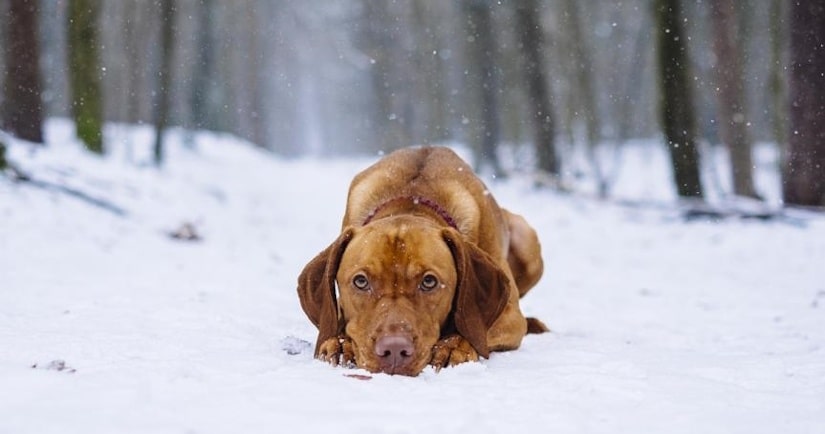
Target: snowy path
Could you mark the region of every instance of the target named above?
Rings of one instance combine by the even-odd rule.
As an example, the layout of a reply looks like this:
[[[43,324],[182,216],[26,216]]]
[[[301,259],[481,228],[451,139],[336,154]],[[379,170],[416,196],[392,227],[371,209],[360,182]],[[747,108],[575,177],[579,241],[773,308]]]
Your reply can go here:
[[[337,232],[349,178],[372,160],[278,160],[224,138],[205,136],[196,152],[175,148],[165,171],[123,164],[122,152],[100,161],[63,144],[59,128],[50,150],[31,155],[22,145],[11,148],[11,157],[44,180],[76,188],[127,210],[123,217],[63,194],[0,180],[0,433],[54,433],[389,432],[530,432],[825,433],[825,217],[807,216],[801,223],[740,221],[685,223],[666,210],[625,207],[533,190],[521,179],[490,185],[501,204],[526,216],[540,231],[548,274],[524,301],[524,311],[546,321],[555,333],[528,337],[520,351],[494,354],[490,360],[411,378],[374,375],[366,382],[346,375],[363,372],[329,367],[313,360],[305,341],[314,341],[315,331],[299,308],[294,281],[305,262],[330,242]],[[165,236],[184,221],[194,222],[204,239],[185,244]],[[63,370],[49,363],[64,360]]]

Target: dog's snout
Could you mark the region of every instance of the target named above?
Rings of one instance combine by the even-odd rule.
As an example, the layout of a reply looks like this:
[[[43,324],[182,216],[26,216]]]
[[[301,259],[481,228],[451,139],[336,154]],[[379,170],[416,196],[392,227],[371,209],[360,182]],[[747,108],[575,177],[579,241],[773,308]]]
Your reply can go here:
[[[375,343],[375,352],[378,357],[381,371],[391,374],[395,373],[407,365],[412,361],[414,353],[414,344],[412,339],[406,335],[386,335],[377,339]]]

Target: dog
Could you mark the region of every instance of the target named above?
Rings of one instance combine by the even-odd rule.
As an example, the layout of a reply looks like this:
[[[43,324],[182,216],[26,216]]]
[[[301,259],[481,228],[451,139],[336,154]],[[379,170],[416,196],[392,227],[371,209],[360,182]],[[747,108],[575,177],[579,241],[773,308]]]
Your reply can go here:
[[[302,309],[318,330],[315,357],[330,363],[357,366],[371,372],[415,376],[430,364],[438,371],[443,367],[489,357],[491,351],[517,350],[526,334],[548,332],[546,325],[534,318],[524,318],[518,302],[538,281],[544,271],[540,245],[535,231],[523,218],[500,207],[483,183],[460,157],[445,147],[416,147],[397,150],[355,176],[351,183],[340,235],[305,266],[298,279],[297,289]]]

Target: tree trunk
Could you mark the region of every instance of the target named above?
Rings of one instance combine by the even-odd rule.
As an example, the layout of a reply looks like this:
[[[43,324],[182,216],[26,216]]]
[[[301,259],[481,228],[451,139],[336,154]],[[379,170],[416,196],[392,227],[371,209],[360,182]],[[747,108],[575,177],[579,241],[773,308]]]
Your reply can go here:
[[[2,142],[2,138],[0,138],[0,175],[2,175],[2,172],[8,167],[8,163],[6,157],[6,146],[4,142]]]
[[[173,33],[175,24],[175,10],[173,0],[163,0],[161,4],[161,30],[160,65],[157,97],[157,104],[155,112],[155,127],[154,162],[157,167],[161,166],[164,161],[164,132],[169,122],[169,111],[171,91],[170,90],[172,70]]]
[[[770,14],[771,56],[769,86],[771,97],[771,124],[772,137],[784,155],[786,151],[788,137],[787,133],[788,113],[787,90],[786,59],[784,55],[787,51],[787,30],[786,23],[787,11],[786,0],[772,0]]]
[[[568,14],[568,27],[572,41],[571,48],[574,61],[574,79],[576,83],[575,87],[580,103],[581,112],[583,112],[586,132],[585,141],[585,151],[597,182],[599,197],[606,198],[608,191],[607,181],[597,151],[598,144],[600,137],[600,120],[597,107],[594,74],[594,64],[591,54],[591,48],[588,42],[589,38],[587,32],[582,31],[582,20],[577,0],[566,0],[565,9]]]
[[[370,58],[370,79],[373,98],[371,118],[372,127],[377,133],[377,140],[369,150],[379,152],[385,152],[409,144],[412,139],[409,126],[410,121],[405,112],[409,98],[406,87],[410,85],[404,81],[414,73],[404,67],[409,66],[404,57],[405,49],[400,32],[403,24],[399,22],[400,18],[397,14],[400,6],[389,2],[362,0],[365,22],[362,35],[367,54]]]
[[[733,178],[733,194],[755,198],[758,197],[754,187],[752,169],[753,165],[751,152],[752,142],[748,132],[747,111],[745,107],[745,93],[742,69],[742,59],[738,44],[739,36],[735,0],[710,0],[713,35],[713,48],[716,59],[714,67],[717,81],[716,92],[719,130],[722,142],[728,147]]]
[[[214,98],[210,97],[212,92],[211,87],[216,86],[215,79],[215,73],[214,48],[216,44],[214,32],[214,0],[203,0],[198,7],[197,20],[197,30],[195,54],[196,58],[196,73],[191,77],[189,95],[191,122],[192,127],[196,129],[216,129],[214,118]]]
[[[682,25],[684,19],[680,0],[656,0],[654,5],[657,22],[657,31],[659,74],[661,101],[660,109],[665,137],[668,144],[676,189],[679,196],[701,198],[703,194],[699,169],[699,157],[696,145],[692,90],[688,72],[689,62]]]
[[[448,112],[446,104],[449,92],[445,82],[445,62],[442,51],[443,43],[441,32],[432,29],[433,24],[449,5],[439,3],[426,0],[412,0],[410,29],[412,42],[415,48],[411,59],[417,67],[416,78],[413,83],[413,92],[414,132],[413,143],[439,143],[447,139],[450,130]]]
[[[69,72],[72,110],[75,123],[77,137],[84,142],[87,149],[92,152],[103,155],[102,125],[103,121],[101,83],[101,72],[98,49],[99,45],[96,21],[98,16],[100,4],[99,0],[70,0],[68,11],[68,40]]]
[[[521,30],[517,32],[524,62],[524,75],[526,83],[527,96],[534,133],[534,146],[537,157],[538,170],[557,176],[560,174],[560,165],[557,155],[555,144],[555,123],[550,91],[547,80],[543,54],[545,50],[544,45],[544,34],[540,18],[540,10],[537,0],[523,0],[516,3],[516,28]]]
[[[790,134],[788,151],[785,160],[783,178],[784,198],[786,205],[825,206],[825,0],[810,0],[792,3],[790,11],[790,50],[791,60],[789,90],[790,102]]]
[[[468,116],[471,142],[476,153],[476,166],[490,165],[496,177],[506,176],[497,155],[497,146],[500,134],[498,104],[499,79],[496,64],[496,47],[494,39],[490,4],[483,0],[466,0],[462,3],[466,14],[465,29],[468,43],[467,94],[471,98],[467,112],[473,114]]]
[[[42,143],[43,106],[41,98],[41,84],[39,62],[38,23],[38,0],[10,0],[7,17],[7,42],[5,49],[6,67],[4,85],[5,108],[2,112],[4,128],[18,137],[33,142]]]

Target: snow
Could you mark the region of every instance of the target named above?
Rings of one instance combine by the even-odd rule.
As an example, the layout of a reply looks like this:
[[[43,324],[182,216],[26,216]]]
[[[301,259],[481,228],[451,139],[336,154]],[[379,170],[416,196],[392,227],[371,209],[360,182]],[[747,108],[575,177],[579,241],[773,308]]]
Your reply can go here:
[[[533,189],[525,176],[487,183],[500,204],[526,216],[539,232],[547,266],[546,276],[522,302],[526,313],[546,321],[554,333],[528,336],[519,351],[492,354],[491,359],[407,378],[332,367],[311,358],[316,331],[301,311],[295,290],[297,276],[305,263],[337,236],[349,179],[375,158],[280,159],[229,136],[197,132],[188,146],[181,131],[171,133],[167,167],[159,171],[149,165],[152,128],[111,125],[106,129],[112,152],[104,158],[87,155],[73,138],[71,123],[50,120],[45,149],[14,142],[9,157],[40,183],[14,183],[0,176],[0,433],[147,433],[298,432],[373,433],[439,432],[734,433],[825,432],[825,216],[800,211],[769,221],[732,218],[684,220],[670,190],[664,155],[653,142],[639,141],[627,149],[614,195],[622,201],[599,201],[586,194],[563,194]],[[759,186],[772,204],[779,203],[774,151],[761,146]],[[168,236],[186,222],[193,225],[202,239],[188,243]]]

